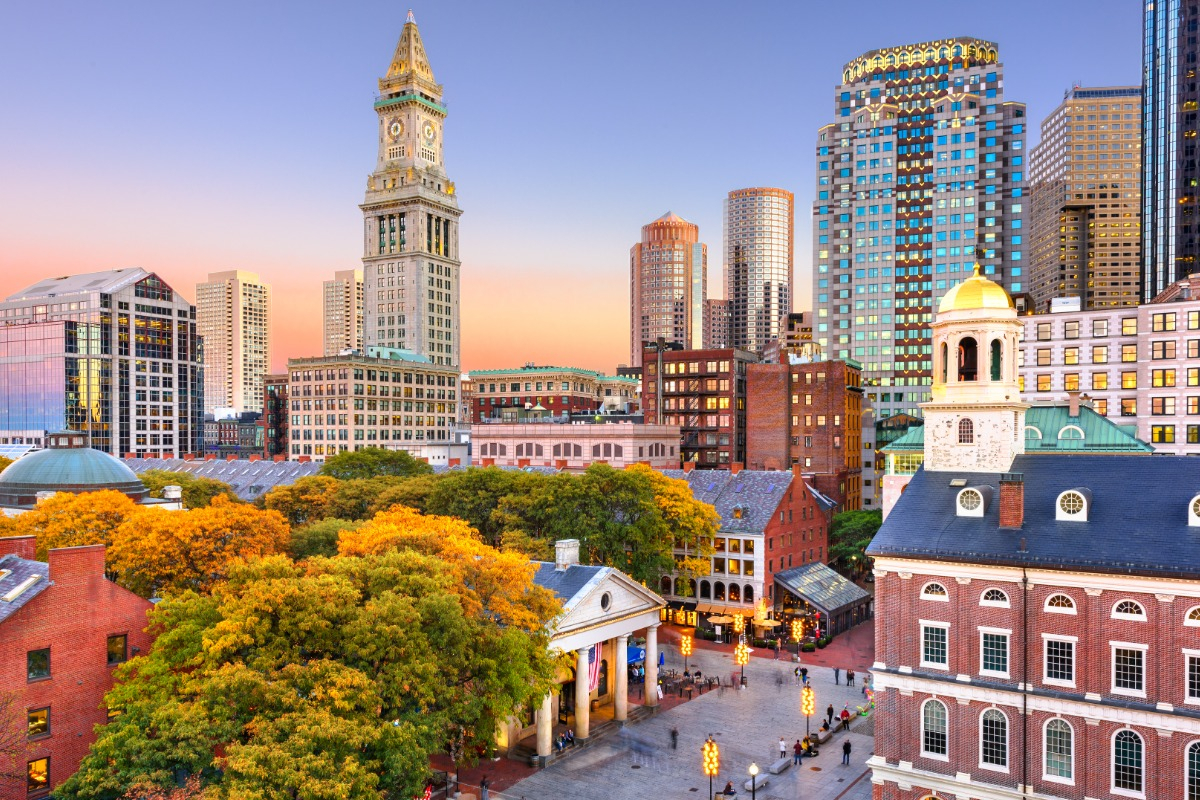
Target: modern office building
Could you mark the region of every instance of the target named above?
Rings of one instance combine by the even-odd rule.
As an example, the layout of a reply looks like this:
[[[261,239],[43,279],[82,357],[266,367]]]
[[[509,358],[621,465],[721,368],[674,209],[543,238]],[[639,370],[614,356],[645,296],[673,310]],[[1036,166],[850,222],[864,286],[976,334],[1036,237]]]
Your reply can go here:
[[[446,177],[444,154],[444,123],[447,113],[442,86],[436,82],[416,25],[410,12],[386,75],[379,80],[379,94],[373,106],[378,116],[378,150],[376,167],[368,178],[366,196],[361,207],[364,217],[363,287],[364,291],[363,337],[365,346],[407,350],[428,357],[432,365],[449,366],[460,364],[460,272],[458,224],[460,215],[455,184]]]
[[[688,348],[701,348],[705,332],[705,302],[707,295],[707,246],[699,241],[699,226],[669,212],[642,228],[642,240],[630,250],[631,322],[630,347],[632,365],[640,367],[644,344],[661,339]]]
[[[1172,283],[1196,270],[1200,244],[1200,170],[1197,159],[1197,132],[1200,127],[1200,93],[1196,73],[1200,51],[1197,30],[1200,25],[1200,7],[1189,0],[1156,0],[1144,3],[1142,99],[1142,300],[1149,301]]]
[[[931,321],[938,299],[972,274],[974,265],[1015,293],[1027,290],[1027,249],[1022,240],[1026,216],[1025,105],[1005,100],[1002,67],[995,44],[968,36],[872,50],[846,64],[835,98],[835,120],[819,130],[816,150],[817,182],[813,211],[814,337],[827,358],[862,362],[864,383],[879,419],[901,413],[919,417],[919,404],[929,399],[932,373]]]
[[[155,274],[136,267],[43,280],[9,296],[0,306],[0,444],[45,446],[47,433],[66,430],[85,432],[91,447],[119,457],[128,453],[170,457],[202,451],[203,385],[202,349],[197,329],[196,308]]]
[[[1138,86],[1088,88],[1074,87],[1042,122],[1040,142],[1030,154],[1029,249],[1029,279],[1026,284],[1037,314],[1046,312],[1054,298],[1078,297],[1084,309],[1132,306],[1141,302],[1141,202],[1140,195],[1141,151],[1140,124],[1141,90]]]
[[[208,280],[197,285],[197,329],[204,343],[205,410],[210,413],[216,409],[233,409],[237,411],[256,411],[261,409],[262,380],[270,365],[270,288],[254,273],[237,270],[209,274]]]
[[[336,355],[345,350],[363,350],[363,270],[356,269],[335,272],[333,280],[323,282],[323,354],[327,356]]]
[[[288,359],[289,383],[287,391],[292,413],[288,430],[291,460],[322,461],[329,456],[366,447],[403,450],[434,465],[447,465],[451,459],[467,460],[467,445],[455,442],[459,372],[452,366],[433,364],[430,358],[402,350],[368,348],[367,353],[356,352],[337,356]]]
[[[731,315],[731,301],[720,299],[706,299],[704,303],[704,324],[703,349],[720,349],[729,347]]]
[[[731,191],[724,202],[724,266],[725,296],[730,305],[730,332],[728,346],[760,353],[770,339],[780,337],[782,320],[792,311],[794,252],[794,194],[783,189],[758,187]]]

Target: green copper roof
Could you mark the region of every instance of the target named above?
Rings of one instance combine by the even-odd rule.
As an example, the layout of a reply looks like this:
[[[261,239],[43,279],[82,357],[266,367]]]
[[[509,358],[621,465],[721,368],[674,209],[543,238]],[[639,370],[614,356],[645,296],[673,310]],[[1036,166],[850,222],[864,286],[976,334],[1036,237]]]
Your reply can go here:
[[[911,427],[900,437],[883,449],[883,452],[923,452],[924,448],[923,444],[924,440],[923,435],[924,425],[916,425]]]
[[[6,487],[43,487],[47,491],[76,489],[109,488],[125,492],[145,489],[136,475],[119,459],[98,450],[82,447],[50,448],[30,453],[18,459],[0,474],[0,492]]]

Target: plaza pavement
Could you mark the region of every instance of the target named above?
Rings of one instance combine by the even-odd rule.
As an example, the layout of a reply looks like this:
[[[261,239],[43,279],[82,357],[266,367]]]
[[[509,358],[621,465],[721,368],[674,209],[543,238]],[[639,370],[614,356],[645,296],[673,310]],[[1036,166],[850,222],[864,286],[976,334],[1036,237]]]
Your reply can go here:
[[[805,720],[799,712],[799,686],[794,682],[792,662],[772,659],[752,658],[746,668],[747,689],[711,691],[627,728],[622,732],[559,761],[499,793],[491,792],[491,800],[648,800],[698,799],[707,797],[708,779],[701,773],[701,745],[710,732],[720,747],[721,773],[712,783],[717,792],[731,779],[738,790],[737,800],[748,800],[752,794],[743,788],[751,761],[756,762],[763,774],[778,757],[778,738],[783,735],[790,748],[805,732]],[[871,796],[870,776],[865,764],[873,750],[873,720],[861,720],[850,733],[836,733],[818,757],[789,768],[756,792],[756,800],[868,800]],[[852,712],[864,700],[859,687],[834,685],[832,668],[809,666],[810,683],[815,688],[818,715],[832,702],[837,714],[847,702]],[[719,650],[699,650],[688,660],[692,670],[698,665],[705,675],[728,677],[739,669],[732,664],[732,646]],[[683,669],[682,659],[675,647],[666,646],[667,668]],[[848,735],[853,746],[850,766],[841,765],[842,743]],[[670,729],[679,730],[678,749],[670,748]],[[820,726],[820,717],[813,715],[813,730]]]

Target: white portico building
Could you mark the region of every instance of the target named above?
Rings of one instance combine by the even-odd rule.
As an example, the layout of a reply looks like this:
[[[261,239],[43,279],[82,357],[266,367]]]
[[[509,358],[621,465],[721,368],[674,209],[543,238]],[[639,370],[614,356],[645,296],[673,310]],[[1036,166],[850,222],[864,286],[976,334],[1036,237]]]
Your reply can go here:
[[[535,747],[538,762],[544,765],[553,752],[554,725],[572,728],[577,742],[586,742],[595,720],[614,720],[621,725],[628,719],[630,690],[629,667],[630,638],[637,632],[645,630],[644,685],[648,690],[638,693],[647,707],[657,706],[658,648],[657,636],[661,610],[666,604],[663,599],[622,572],[609,567],[580,565],[578,540],[557,541],[555,563],[540,562],[534,582],[556,594],[562,602],[562,613],[552,624],[551,649],[571,656],[570,666],[563,666],[556,681],[558,687],[546,696],[540,706],[509,722],[500,732],[499,744],[513,754],[527,736]],[[597,676],[593,687],[592,674]]]

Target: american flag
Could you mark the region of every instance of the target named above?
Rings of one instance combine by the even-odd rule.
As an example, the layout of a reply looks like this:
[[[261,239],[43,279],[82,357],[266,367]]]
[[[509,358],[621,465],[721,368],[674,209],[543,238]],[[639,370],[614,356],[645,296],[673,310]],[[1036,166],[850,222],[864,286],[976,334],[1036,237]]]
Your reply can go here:
[[[599,645],[594,645],[589,648],[588,662],[589,682],[589,691],[594,691],[598,688],[600,672],[600,660]]]

